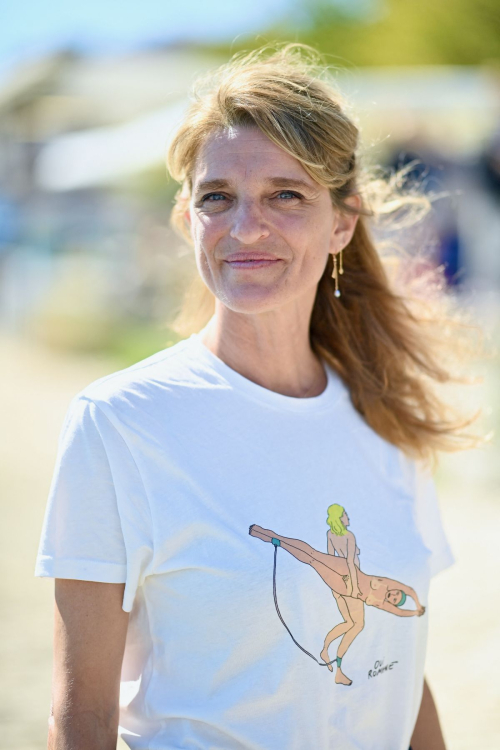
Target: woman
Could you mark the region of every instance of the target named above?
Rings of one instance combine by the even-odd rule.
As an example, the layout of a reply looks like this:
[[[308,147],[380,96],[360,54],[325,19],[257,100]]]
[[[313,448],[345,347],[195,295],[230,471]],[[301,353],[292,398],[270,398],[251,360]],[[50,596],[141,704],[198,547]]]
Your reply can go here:
[[[48,747],[115,747],[117,731],[130,748],[251,748],[400,750],[413,742],[415,750],[444,748],[435,708],[423,676],[427,618],[415,618],[408,627],[369,606],[370,635],[361,640],[351,667],[356,689],[338,700],[328,674],[296,649],[273,614],[266,547],[249,539],[248,528],[255,516],[272,529],[286,516],[291,535],[316,539],[317,519],[334,487],[366,526],[364,560],[365,569],[396,570],[426,599],[430,578],[452,562],[430,476],[419,459],[460,444],[460,432],[428,385],[449,378],[432,349],[418,315],[391,286],[369,231],[368,219],[387,211],[388,187],[371,185],[386,196],[377,207],[362,186],[357,154],[358,131],[341,106],[338,95],[318,73],[313,51],[293,45],[236,58],[202,86],[169,147],[168,167],[182,185],[173,210],[173,223],[193,243],[197,267],[211,307],[202,330],[137,364],[91,383],[73,398],[64,421],[35,573],[56,578],[54,677]],[[280,604],[291,610],[311,640],[323,632],[332,612],[318,597],[305,565],[288,572],[282,561]],[[372,679],[374,660],[388,659],[394,668]],[[389,208],[405,208],[409,200],[392,198]],[[368,596],[367,579],[358,572],[360,591]],[[202,311],[207,300],[194,300]]]
[[[329,554],[334,555],[339,555],[347,560],[349,575],[349,596],[357,598],[359,591],[356,565],[359,569],[359,555],[360,551],[357,546],[355,536],[348,528],[350,524],[350,520],[344,508],[338,504],[331,504],[328,509],[327,523],[330,527],[327,533],[327,546]]]
[[[338,555],[347,560],[349,575],[347,598],[332,588],[332,592],[344,621],[336,625],[326,636],[320,656],[327,663],[329,671],[334,671],[329,661],[329,646],[333,641],[342,636],[336,655],[337,666],[335,681],[340,684],[351,685],[352,681],[343,672],[341,668],[342,659],[355,638],[364,628],[364,609],[363,602],[358,598],[360,594],[357,575],[357,568],[359,568],[359,551],[354,534],[348,528],[350,521],[345,509],[337,503],[328,506],[327,522],[330,528],[327,533],[327,547],[329,555]]]
[[[331,590],[345,597],[351,598],[347,561],[316,550],[303,541],[280,536],[253,523],[248,531],[250,535],[281,547],[297,559],[312,566]],[[357,597],[367,605],[374,606],[389,613],[404,617],[424,615],[425,609],[421,604],[415,591],[410,587],[395,580],[368,575],[359,570],[358,574],[359,588]],[[408,596],[412,598],[416,605],[416,609],[398,609],[404,605]]]

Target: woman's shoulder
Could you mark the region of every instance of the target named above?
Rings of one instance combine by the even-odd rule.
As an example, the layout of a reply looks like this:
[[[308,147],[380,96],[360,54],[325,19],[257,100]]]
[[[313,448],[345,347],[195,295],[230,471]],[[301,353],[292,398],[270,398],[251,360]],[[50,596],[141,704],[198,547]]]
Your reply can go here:
[[[342,545],[344,541],[350,537],[347,535],[354,536],[347,530],[343,535],[338,535],[333,532],[330,529],[327,533],[328,538],[336,545]]]
[[[91,382],[75,395],[73,401],[84,400],[94,402],[97,406],[115,408],[139,408],[160,395],[164,397],[168,394],[172,394],[181,388],[187,389],[193,386],[197,378],[195,363],[189,339],[184,339],[133,364],[105,375]]]

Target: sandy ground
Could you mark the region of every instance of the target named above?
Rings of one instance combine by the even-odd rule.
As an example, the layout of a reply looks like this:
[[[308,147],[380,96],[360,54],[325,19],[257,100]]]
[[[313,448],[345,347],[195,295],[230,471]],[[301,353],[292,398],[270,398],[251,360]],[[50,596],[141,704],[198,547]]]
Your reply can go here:
[[[33,574],[44,510],[55,459],[57,439],[67,405],[74,394],[96,378],[120,368],[112,362],[92,357],[52,353],[39,345],[0,337],[2,360],[0,375],[0,464],[1,534],[0,557],[3,568],[1,587],[2,608],[0,650],[3,678],[0,690],[0,747],[12,750],[41,750],[46,747],[47,721],[50,706],[53,597],[53,580],[35,579]],[[437,702],[449,750],[497,750],[500,746],[500,681],[497,677],[500,652],[500,600],[498,583],[500,570],[500,519],[498,449],[492,448],[480,453],[476,451],[447,458],[437,475],[445,526],[458,563],[434,579],[429,603],[430,633],[426,672]]]

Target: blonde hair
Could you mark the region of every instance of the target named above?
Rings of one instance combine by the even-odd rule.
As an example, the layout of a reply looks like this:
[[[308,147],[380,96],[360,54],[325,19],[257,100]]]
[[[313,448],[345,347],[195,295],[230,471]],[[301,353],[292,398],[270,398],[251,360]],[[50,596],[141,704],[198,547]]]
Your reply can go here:
[[[340,520],[345,510],[341,505],[337,504],[333,504],[328,507],[327,513],[328,513],[326,522],[329,526],[332,532],[333,533],[338,536],[342,536],[346,534],[347,529],[341,520]]]
[[[166,166],[174,179],[183,184],[177,194],[171,217],[172,226],[189,242],[193,243],[184,216],[191,194],[193,172],[200,149],[211,134],[238,125],[257,127],[278,146],[296,158],[315,181],[329,189],[333,206],[339,211],[359,214],[353,237],[343,252],[342,297],[335,298],[331,254],[319,283],[310,323],[310,343],[314,352],[332,366],[348,387],[353,405],[379,435],[415,458],[436,458],[436,450],[455,450],[479,444],[480,439],[463,431],[478,415],[465,419],[452,412],[435,391],[434,385],[458,380],[443,360],[445,339],[452,340],[456,355],[460,331],[466,332],[456,313],[448,313],[449,301],[440,291],[442,284],[438,271],[427,272],[420,297],[413,292],[420,282],[396,255],[381,259],[367,221],[381,225],[386,220],[390,228],[407,226],[425,215],[431,208],[429,198],[414,190],[402,192],[405,170],[387,176],[361,169],[358,156],[358,128],[346,113],[339,94],[326,78],[328,71],[318,53],[306,45],[292,43],[235,55],[232,60],[195,84],[193,103],[170,143]],[[186,294],[184,306],[176,322],[178,332],[187,333],[198,312],[197,328],[202,327],[214,312],[214,296],[198,277]],[[362,199],[358,210],[344,202],[347,197],[356,194]]]

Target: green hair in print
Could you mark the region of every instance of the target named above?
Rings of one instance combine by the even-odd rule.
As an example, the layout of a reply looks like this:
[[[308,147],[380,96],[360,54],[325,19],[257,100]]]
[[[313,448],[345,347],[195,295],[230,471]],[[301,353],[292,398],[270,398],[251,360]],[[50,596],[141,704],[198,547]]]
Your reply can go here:
[[[338,504],[333,504],[328,507],[328,514],[326,522],[330,527],[332,533],[338,536],[342,536],[345,535],[347,530],[341,519],[345,511],[344,507]]]

